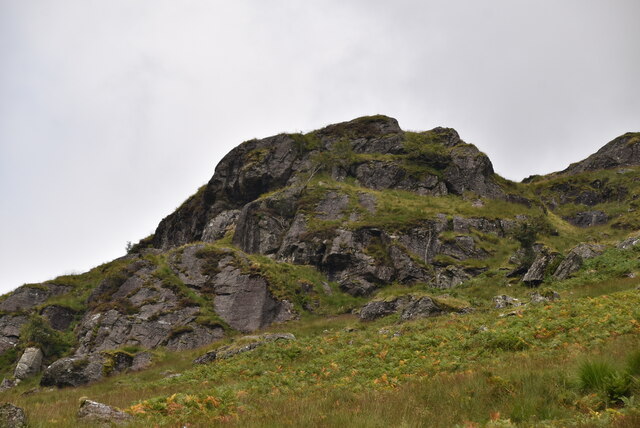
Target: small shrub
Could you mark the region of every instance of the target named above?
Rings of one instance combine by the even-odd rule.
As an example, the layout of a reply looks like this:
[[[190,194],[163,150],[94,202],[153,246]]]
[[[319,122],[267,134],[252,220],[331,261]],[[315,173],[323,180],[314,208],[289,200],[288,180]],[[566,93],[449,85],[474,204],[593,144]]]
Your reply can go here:
[[[581,364],[578,371],[579,382],[582,390],[586,392],[593,392],[601,394],[608,400],[616,402],[629,395],[631,388],[631,379],[627,373],[622,373],[617,370],[610,363],[602,361],[589,361]]]
[[[61,356],[71,349],[75,344],[75,338],[72,333],[64,333],[57,331],[50,327],[47,321],[42,316],[34,315],[27,324],[22,327],[21,338],[28,346],[35,346],[40,348],[46,357],[57,357]]]

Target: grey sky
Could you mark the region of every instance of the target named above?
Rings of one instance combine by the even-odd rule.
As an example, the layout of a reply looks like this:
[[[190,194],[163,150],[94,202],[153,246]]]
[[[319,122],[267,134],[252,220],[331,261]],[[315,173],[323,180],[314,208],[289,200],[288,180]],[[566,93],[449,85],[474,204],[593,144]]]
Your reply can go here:
[[[318,0],[312,1],[0,0],[0,292],[5,292],[26,282],[40,282],[69,271],[82,271],[123,254],[126,241],[136,241],[152,232],[159,221],[210,178],[219,159],[242,140],[284,132],[306,131],[362,115],[381,113],[396,117],[404,129],[422,130],[440,126],[455,127],[466,141],[475,144],[490,156],[497,172],[511,179],[557,170],[583,158],[623,132],[640,130],[640,3],[636,0],[558,0],[428,1]]]

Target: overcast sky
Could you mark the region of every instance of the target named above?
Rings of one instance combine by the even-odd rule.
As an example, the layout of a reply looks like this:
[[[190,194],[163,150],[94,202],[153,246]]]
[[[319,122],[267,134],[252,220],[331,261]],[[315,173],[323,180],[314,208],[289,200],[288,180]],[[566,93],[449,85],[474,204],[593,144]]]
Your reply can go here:
[[[218,160],[241,141],[283,132],[307,131],[360,116],[381,113],[397,118],[404,130],[424,130],[439,126],[451,127],[490,156],[497,172],[513,180],[560,169],[591,154],[611,139],[627,131],[640,131],[640,0],[449,0],[437,1],[313,0],[198,1],[180,0],[0,0],[0,292],[5,292],[27,282],[41,282],[64,273],[79,272],[124,254],[126,241],[135,241],[153,232],[158,222],[211,177]]]

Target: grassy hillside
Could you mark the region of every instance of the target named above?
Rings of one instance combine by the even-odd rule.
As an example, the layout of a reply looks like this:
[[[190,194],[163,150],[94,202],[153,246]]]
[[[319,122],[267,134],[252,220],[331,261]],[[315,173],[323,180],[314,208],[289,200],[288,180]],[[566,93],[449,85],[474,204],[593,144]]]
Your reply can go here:
[[[32,426],[73,426],[80,397],[87,397],[126,409],[137,418],[130,426],[210,426],[214,424],[224,426],[445,426],[638,426],[640,412],[633,397],[638,390],[637,377],[640,373],[640,293],[636,288],[640,280],[630,277],[640,272],[639,250],[611,250],[587,263],[574,278],[548,285],[561,294],[561,299],[552,303],[494,310],[486,296],[505,292],[526,301],[531,289],[491,282],[489,276],[449,292],[451,297],[473,301],[478,308],[473,312],[400,323],[395,315],[365,324],[352,313],[330,317],[312,316],[269,329],[294,333],[297,341],[269,343],[253,351],[196,367],[190,361],[207,350],[239,340],[239,334],[206,349],[177,353],[155,350],[156,362],[148,371],[117,376],[89,386],[63,390],[35,389],[39,379],[32,379],[3,394],[3,399],[28,409]],[[589,383],[584,374],[595,361],[606,367],[600,379]],[[400,292],[443,293],[418,287],[411,289],[392,287],[379,296]]]

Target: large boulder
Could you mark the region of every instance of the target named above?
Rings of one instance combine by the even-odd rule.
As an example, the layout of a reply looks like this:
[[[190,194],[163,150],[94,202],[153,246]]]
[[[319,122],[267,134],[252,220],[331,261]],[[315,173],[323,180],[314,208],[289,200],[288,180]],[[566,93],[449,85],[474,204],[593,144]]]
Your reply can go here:
[[[566,257],[560,263],[553,274],[554,279],[563,280],[567,278],[572,274],[578,271],[582,267],[584,260],[586,260],[597,256],[603,253],[606,248],[602,245],[582,243],[570,250]]]
[[[46,368],[40,383],[43,386],[70,387],[75,387],[93,382],[102,379],[105,356],[98,354],[82,357],[66,357],[56,361]]]
[[[14,373],[15,378],[23,380],[40,372],[42,366],[43,354],[39,348],[30,347],[26,349],[17,364]]]
[[[101,403],[86,399],[81,402],[77,415],[77,419],[82,422],[93,424],[110,426],[116,424],[123,424],[129,422],[132,418],[132,416],[114,407]]]

